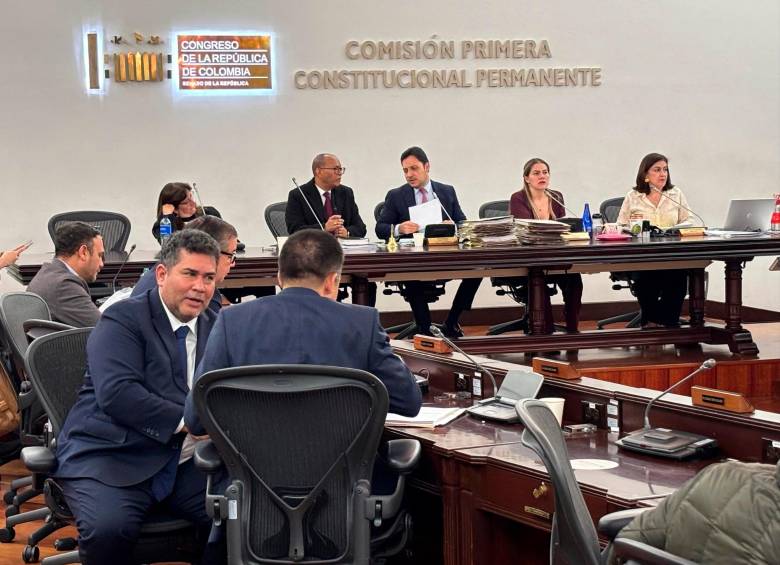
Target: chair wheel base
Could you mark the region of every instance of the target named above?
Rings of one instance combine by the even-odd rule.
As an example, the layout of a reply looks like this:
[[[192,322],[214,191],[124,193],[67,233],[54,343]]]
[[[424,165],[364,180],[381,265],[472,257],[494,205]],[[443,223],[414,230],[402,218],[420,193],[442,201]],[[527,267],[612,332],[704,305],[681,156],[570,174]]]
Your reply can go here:
[[[9,526],[4,528],[0,529],[0,543],[8,543],[14,540],[15,536],[15,532],[14,528]]]
[[[74,551],[77,547],[77,541],[73,538],[62,538],[54,540],[54,548],[58,551]]]
[[[26,546],[22,553],[22,560],[26,563],[34,563],[39,561],[40,557],[40,552],[38,546]]]
[[[3,496],[3,500],[6,506],[11,506],[16,495],[16,492],[12,490],[8,490],[10,491],[5,492]]]

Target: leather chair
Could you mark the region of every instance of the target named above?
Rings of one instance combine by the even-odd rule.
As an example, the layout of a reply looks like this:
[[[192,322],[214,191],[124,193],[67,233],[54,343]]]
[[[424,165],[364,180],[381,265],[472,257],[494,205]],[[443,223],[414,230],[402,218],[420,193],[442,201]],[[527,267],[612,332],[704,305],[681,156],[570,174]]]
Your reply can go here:
[[[442,280],[438,280],[424,286],[424,296],[426,301],[430,304],[436,302],[441,296],[445,294],[445,285],[447,281]],[[386,328],[385,329],[388,334],[396,334],[394,339],[403,339],[415,335],[418,331],[416,323],[413,321]],[[393,294],[400,294],[406,301],[406,288],[403,282],[386,282],[383,290],[383,294],[389,296]],[[384,200],[375,206],[374,211],[375,222],[379,222],[384,205]],[[440,328],[440,324],[433,324]]]
[[[400,475],[393,493],[386,495],[373,495],[371,477],[388,407],[388,394],[382,382],[367,372],[346,368],[309,365],[267,365],[230,368],[209,372],[199,378],[193,390],[195,406],[211,440],[196,447],[195,464],[209,475],[209,484],[224,464],[230,472],[230,482],[224,493],[207,492],[207,510],[217,525],[226,520],[228,554],[231,562],[247,564],[264,563],[369,563],[369,557],[387,556],[404,549],[411,521],[401,507],[406,475],[415,467],[420,455],[420,443],[405,439],[388,441],[384,451],[387,465]]]
[[[50,476],[57,464],[55,455],[56,439],[82,385],[87,364],[86,353],[86,343],[92,328],[80,328],[55,333],[38,338],[29,347],[26,358],[27,371],[36,393],[46,411],[51,429],[49,440],[45,446],[26,447],[22,451],[22,461],[33,474],[35,485],[42,488],[47,506],[35,512],[44,514],[45,524],[30,536],[23,553],[23,561],[28,562],[37,561],[39,556],[38,542],[56,530],[73,523],[73,517],[66,503],[59,486]],[[152,513],[142,527],[134,554],[134,562],[141,563],[197,559],[197,549],[194,539],[194,526],[188,521]],[[78,551],[69,551],[43,560],[42,565],[61,565],[69,563],[80,563]],[[55,549],[73,549],[75,543],[70,539],[55,541]]]
[[[274,238],[290,235],[288,234],[285,218],[287,201],[273,203],[267,206],[264,213],[266,223]]]
[[[601,551],[597,532],[571,466],[563,434],[556,418],[545,403],[534,399],[524,399],[517,402],[516,411],[524,427],[521,438],[522,444],[531,449],[539,456],[546,468],[554,489],[555,511],[553,515],[550,548],[550,563],[573,565],[603,565],[607,562],[608,550]],[[612,542],[622,528],[646,508],[625,510],[606,515],[600,519],[598,531]],[[649,563],[690,565],[690,562],[663,551],[653,548],[658,561],[649,561]]]

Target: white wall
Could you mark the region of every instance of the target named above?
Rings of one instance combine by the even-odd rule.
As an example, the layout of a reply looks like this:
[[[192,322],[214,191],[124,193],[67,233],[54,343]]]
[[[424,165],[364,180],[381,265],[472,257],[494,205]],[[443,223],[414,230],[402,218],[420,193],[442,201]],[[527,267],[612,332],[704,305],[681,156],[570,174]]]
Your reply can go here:
[[[466,214],[475,215],[480,202],[506,197],[521,184],[521,164],[534,155],[550,161],[554,186],[563,190],[574,209],[625,193],[631,187],[640,157],[656,149],[670,156],[673,181],[685,190],[691,205],[713,225],[722,221],[730,197],[769,196],[780,189],[780,6],[776,0],[755,0],[746,5],[718,0],[613,0],[509,2],[399,1],[388,3],[357,1],[137,1],[132,3],[83,1],[2,2],[0,29],[3,77],[0,83],[0,185],[3,214],[0,248],[33,237],[36,251],[51,249],[45,221],[57,211],[84,208],[122,210],[135,226],[130,241],[145,249],[155,244],[150,232],[158,190],[169,180],[197,181],[206,201],[216,206],[250,245],[271,242],[261,214],[267,204],[286,198],[291,176],[308,180],[311,156],[322,150],[337,153],[348,170],[343,181],[354,188],[365,220],[388,189],[403,183],[397,156],[409,145],[422,145],[431,157],[433,177],[456,185]],[[97,24],[108,34],[154,33],[166,36],[175,30],[199,29],[272,31],[275,35],[277,94],[271,97],[173,97],[170,84],[111,85],[103,98],[84,94],[82,31]],[[602,66],[603,86],[590,88],[307,91],[293,88],[294,70],[505,67],[524,66]],[[347,40],[425,40],[435,34],[441,39],[548,39],[554,57],[549,61],[368,62],[346,60],[343,50]],[[780,278],[766,271],[769,260],[757,260],[746,270],[745,305],[780,309]],[[611,292],[605,276],[586,277],[585,301],[627,299],[627,294]],[[723,299],[721,265],[714,266],[709,298]],[[480,304],[507,304],[484,285]]]

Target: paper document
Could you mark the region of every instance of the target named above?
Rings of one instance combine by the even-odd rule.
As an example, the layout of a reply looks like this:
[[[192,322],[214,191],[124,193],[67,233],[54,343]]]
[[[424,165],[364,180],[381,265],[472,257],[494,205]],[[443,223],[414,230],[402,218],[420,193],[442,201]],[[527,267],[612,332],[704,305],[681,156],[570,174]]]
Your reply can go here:
[[[390,426],[405,427],[428,427],[430,428],[445,425],[460,416],[465,412],[465,408],[448,408],[429,406],[423,406],[417,416],[413,417],[407,417],[392,413],[388,413],[386,419],[386,425]]]
[[[411,221],[419,225],[422,232],[427,225],[442,223],[443,219],[441,206],[438,199],[432,199],[427,202],[419,205],[413,206],[408,208]]]

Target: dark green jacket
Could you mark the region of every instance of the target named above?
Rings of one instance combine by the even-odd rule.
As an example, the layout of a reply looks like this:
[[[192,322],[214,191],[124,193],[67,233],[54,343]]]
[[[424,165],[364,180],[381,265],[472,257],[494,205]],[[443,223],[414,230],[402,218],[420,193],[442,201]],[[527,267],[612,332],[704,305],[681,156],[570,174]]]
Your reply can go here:
[[[656,508],[639,515],[618,536],[637,540],[699,563],[731,565],[752,564],[780,564],[780,466],[726,462],[708,467],[666,499]]]

